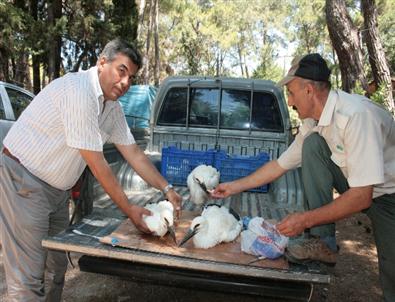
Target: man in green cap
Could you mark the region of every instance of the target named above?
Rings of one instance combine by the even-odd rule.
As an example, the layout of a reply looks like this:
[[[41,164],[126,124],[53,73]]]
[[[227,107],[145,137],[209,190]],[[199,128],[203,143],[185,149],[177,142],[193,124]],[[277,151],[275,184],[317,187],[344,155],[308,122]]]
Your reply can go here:
[[[318,54],[310,54],[294,59],[287,75],[279,82],[280,86],[286,86],[289,105],[296,109],[303,123],[294,141],[285,152],[250,175],[232,182],[220,184],[213,193],[213,197],[222,198],[272,182],[291,169],[301,167],[304,191],[307,202],[307,210],[289,215],[277,224],[277,229],[284,235],[292,237],[305,233],[304,239],[288,247],[286,254],[289,260],[298,262],[316,260],[332,264],[336,263],[337,248],[335,234],[335,221],[339,220],[361,211],[365,212],[371,219],[378,253],[380,278],[384,301],[395,301],[395,153],[395,121],[391,114],[365,97],[358,95],[352,95],[340,90],[331,90],[330,71],[324,59]],[[333,187],[339,192],[339,196],[333,199]]]

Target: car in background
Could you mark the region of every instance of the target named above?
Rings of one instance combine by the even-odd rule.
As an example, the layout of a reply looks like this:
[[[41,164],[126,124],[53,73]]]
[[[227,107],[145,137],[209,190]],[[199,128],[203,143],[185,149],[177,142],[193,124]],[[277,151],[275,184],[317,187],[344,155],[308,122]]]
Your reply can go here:
[[[18,118],[22,112],[32,100],[34,98],[34,94],[24,89],[13,84],[7,83],[0,81],[0,149],[2,146],[2,142],[8,131],[12,125]]]

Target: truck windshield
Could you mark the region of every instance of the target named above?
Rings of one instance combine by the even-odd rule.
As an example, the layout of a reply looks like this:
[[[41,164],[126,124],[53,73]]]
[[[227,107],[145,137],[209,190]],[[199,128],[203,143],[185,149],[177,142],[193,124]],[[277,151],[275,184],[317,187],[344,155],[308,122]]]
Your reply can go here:
[[[270,131],[283,132],[283,125],[281,115],[275,96],[269,92],[255,91],[251,100],[251,91],[236,89],[222,89],[222,94],[220,99],[219,96],[220,88],[190,88],[189,106],[187,106],[187,88],[171,88],[168,92],[162,106],[158,121],[158,125],[171,125],[185,127],[187,118],[187,108],[189,108],[188,117],[188,126],[194,127],[216,128],[218,124],[218,110],[221,108],[220,121],[220,128],[223,129]],[[221,101],[221,107],[217,105]]]

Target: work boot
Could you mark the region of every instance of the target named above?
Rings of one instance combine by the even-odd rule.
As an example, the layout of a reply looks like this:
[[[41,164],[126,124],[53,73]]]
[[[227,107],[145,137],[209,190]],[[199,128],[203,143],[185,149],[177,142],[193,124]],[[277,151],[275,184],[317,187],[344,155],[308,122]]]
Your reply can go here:
[[[287,248],[286,254],[285,254],[289,261],[293,262],[300,263],[311,261],[320,261],[329,265],[336,265],[336,259],[337,253],[328,248],[328,246],[321,240],[317,238],[313,238],[311,239],[305,239],[302,243],[289,246]]]

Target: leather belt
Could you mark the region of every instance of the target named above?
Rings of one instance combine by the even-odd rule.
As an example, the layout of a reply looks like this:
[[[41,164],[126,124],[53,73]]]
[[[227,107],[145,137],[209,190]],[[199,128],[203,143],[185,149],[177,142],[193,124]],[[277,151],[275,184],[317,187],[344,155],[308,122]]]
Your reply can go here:
[[[2,153],[3,151],[3,155],[4,154],[15,161],[20,164],[20,163],[19,159],[11,154],[9,150],[5,147],[4,146]]]

